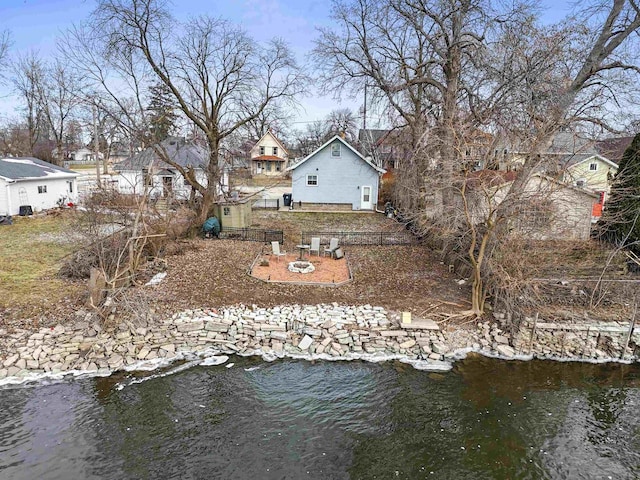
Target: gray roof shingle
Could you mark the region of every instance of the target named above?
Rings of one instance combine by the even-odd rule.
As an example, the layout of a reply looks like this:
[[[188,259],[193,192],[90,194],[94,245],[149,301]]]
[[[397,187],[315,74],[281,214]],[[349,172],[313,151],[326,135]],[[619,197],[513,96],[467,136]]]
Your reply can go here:
[[[192,143],[188,143],[179,138],[170,137],[160,143],[160,148],[163,148],[170,160],[183,167],[205,168],[208,163],[208,155],[206,149]],[[161,159],[157,151],[152,146],[143,151],[132,156],[115,165],[114,167],[116,171],[131,170],[137,171],[147,167],[153,162],[157,165],[167,165]]]
[[[17,157],[15,158],[0,158],[0,176],[12,180],[20,180],[30,178],[35,178],[53,176],[72,176],[78,174],[70,170],[33,157]]]

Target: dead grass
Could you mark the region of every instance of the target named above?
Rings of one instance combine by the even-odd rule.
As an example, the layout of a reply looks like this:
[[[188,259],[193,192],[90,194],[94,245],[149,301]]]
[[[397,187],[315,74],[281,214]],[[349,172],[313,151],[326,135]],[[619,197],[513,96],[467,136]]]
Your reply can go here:
[[[353,274],[353,281],[335,288],[311,285],[265,283],[246,274],[258,254],[267,254],[271,246],[258,243],[227,240],[193,240],[194,248],[181,254],[167,257],[168,266],[166,279],[157,287],[147,287],[157,310],[173,313],[185,309],[240,304],[254,304],[266,307],[284,304],[308,304],[331,303],[380,305],[391,310],[411,310],[416,316],[428,311],[431,316],[468,309],[469,287],[457,285],[456,278],[440,261],[438,254],[423,246],[343,246]],[[265,212],[254,212],[254,226],[283,229],[285,233],[284,250],[290,253],[297,252],[295,245],[299,243],[301,230],[364,230],[373,231],[402,229],[397,223],[381,215],[353,214]]]
[[[36,316],[48,311],[53,311],[61,304],[68,304],[78,291],[79,285],[56,277],[62,258],[76,248],[68,235],[74,212],[66,211],[58,215],[52,215],[28,217],[14,217],[14,225],[0,226],[0,294],[0,317],[5,317],[9,315]]]

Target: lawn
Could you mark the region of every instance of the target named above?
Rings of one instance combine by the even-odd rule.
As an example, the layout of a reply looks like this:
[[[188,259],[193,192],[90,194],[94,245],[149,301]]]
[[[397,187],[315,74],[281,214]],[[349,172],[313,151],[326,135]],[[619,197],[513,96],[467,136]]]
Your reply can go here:
[[[80,287],[73,283],[56,277],[62,259],[76,247],[67,235],[71,228],[73,216],[73,212],[63,212],[65,214],[28,217],[14,217],[14,225],[0,226],[0,292],[0,318],[7,319],[13,316],[28,317],[38,317],[55,310],[61,305],[68,305],[71,298],[76,296]]]

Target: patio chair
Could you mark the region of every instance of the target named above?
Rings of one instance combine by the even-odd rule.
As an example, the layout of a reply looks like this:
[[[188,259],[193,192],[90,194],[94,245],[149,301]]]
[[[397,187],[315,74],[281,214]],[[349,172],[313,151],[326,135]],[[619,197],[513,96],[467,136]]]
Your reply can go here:
[[[311,240],[309,252],[312,255],[315,251],[319,257],[320,255],[320,237],[312,237]]]
[[[273,241],[271,242],[272,250],[272,255],[276,256],[276,258],[279,262],[279,257],[281,256],[285,256],[286,252],[280,250],[280,245],[278,241]]]
[[[324,253],[326,257],[328,255],[332,257],[333,257],[336,250],[338,249],[339,245],[339,240],[336,238],[331,238],[330,241],[329,247],[324,249]]]

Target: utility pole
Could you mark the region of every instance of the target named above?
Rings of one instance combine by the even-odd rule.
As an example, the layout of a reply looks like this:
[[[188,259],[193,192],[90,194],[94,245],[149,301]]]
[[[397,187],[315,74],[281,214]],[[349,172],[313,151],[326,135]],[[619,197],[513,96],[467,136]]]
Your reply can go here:
[[[97,109],[94,104],[92,108],[93,118],[94,142],[94,150],[96,170],[96,180],[98,188],[101,188],[101,175],[100,171],[101,167],[99,155],[99,143],[98,132],[97,113]]]
[[[366,128],[367,108],[367,84],[365,81],[364,90],[364,96],[363,117],[363,127],[364,135],[366,135]]]

